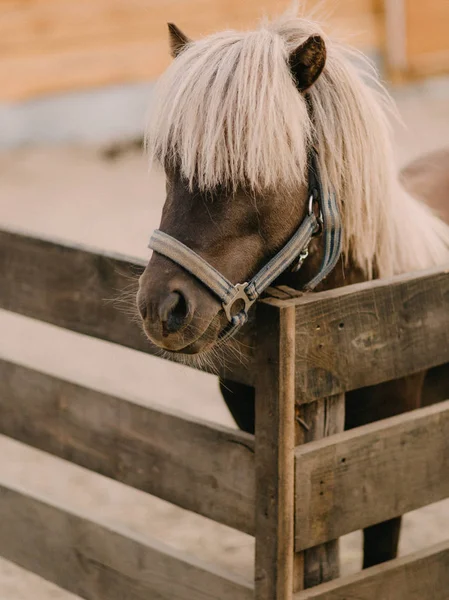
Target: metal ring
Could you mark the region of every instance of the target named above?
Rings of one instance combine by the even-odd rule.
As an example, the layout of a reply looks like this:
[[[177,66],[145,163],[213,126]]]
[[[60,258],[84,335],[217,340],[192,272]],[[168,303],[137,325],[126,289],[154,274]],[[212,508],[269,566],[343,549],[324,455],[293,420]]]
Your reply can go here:
[[[314,214],[313,208],[314,200],[315,202],[314,196],[312,193],[309,198],[308,209],[308,213],[310,217],[313,213]]]
[[[309,216],[315,215],[317,222],[317,229],[312,235],[312,237],[317,237],[321,235],[323,231],[324,226],[323,215],[321,209],[320,204],[317,198],[315,198],[313,193],[309,196],[308,211]],[[318,215],[316,215],[313,207],[315,202],[318,206]]]

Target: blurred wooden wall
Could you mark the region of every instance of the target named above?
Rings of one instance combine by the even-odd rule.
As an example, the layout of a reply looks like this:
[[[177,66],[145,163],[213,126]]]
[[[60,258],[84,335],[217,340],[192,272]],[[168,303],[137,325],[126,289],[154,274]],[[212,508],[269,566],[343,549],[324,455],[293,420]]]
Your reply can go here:
[[[165,68],[169,61],[166,26],[166,21],[174,21],[193,38],[223,28],[252,26],[262,14],[273,15],[280,13],[290,5],[290,0],[0,0],[0,101],[12,102],[77,90],[92,89],[109,85],[152,80]],[[385,45],[385,12],[383,0],[330,0],[329,20],[337,31],[348,34],[353,43],[369,53],[383,52]],[[406,27],[414,33],[409,49],[415,65],[427,65],[427,59],[420,64],[422,52],[431,53],[435,51],[433,44],[438,38],[437,53],[443,45],[443,54],[439,60],[447,66],[448,34],[444,35],[440,17],[435,19],[427,13],[429,5],[433,3],[446,19],[449,0],[391,0],[410,5],[410,13],[404,11],[407,21]],[[390,30],[395,29],[394,19],[390,18]],[[392,57],[399,55],[397,46],[392,52]],[[396,70],[406,71],[402,62]],[[312,6],[318,1],[309,0],[308,4]]]
[[[224,28],[252,26],[262,14],[276,15],[289,6],[291,0],[5,0],[0,0],[0,99],[13,101],[68,91],[129,82],[144,81],[154,78],[167,66],[169,60],[166,23],[173,20],[193,38]],[[370,48],[379,45],[379,30],[373,0],[340,0],[332,18],[338,27],[362,33],[353,40],[363,47]]]
[[[449,72],[449,0],[385,0],[385,16],[386,28],[385,47],[388,70],[393,79],[400,82]]]

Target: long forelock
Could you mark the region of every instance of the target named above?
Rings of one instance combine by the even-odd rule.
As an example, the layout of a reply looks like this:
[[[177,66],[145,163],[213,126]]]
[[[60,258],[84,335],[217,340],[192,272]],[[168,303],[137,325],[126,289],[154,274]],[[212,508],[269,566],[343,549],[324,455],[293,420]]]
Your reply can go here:
[[[424,205],[410,196],[398,182],[389,118],[394,109],[392,102],[367,59],[357,52],[327,37],[317,23],[288,14],[272,23],[266,23],[257,31],[243,33],[231,31],[219,33],[189,45],[176,59],[159,81],[148,136],[149,154],[161,161],[178,165],[191,186],[207,189],[223,184],[233,187],[243,184],[255,189],[284,187],[294,191],[304,184],[309,145],[313,143],[319,150],[320,174],[325,194],[336,193],[344,223],[343,253],[360,266],[368,277],[386,277],[394,274],[427,267],[449,260],[449,228]],[[324,37],[327,50],[327,60],[322,75],[308,93],[311,117],[304,96],[297,91],[287,65],[287,56],[312,34]]]
[[[242,184],[256,190],[279,186],[296,187],[304,181],[311,126],[304,98],[297,91],[287,65],[287,44],[283,38],[267,27],[257,31],[244,33],[231,31],[219,33],[192,44],[179,55],[159,81],[148,136],[148,145],[151,155],[166,164],[177,163],[190,184],[206,190],[222,183],[234,188]]]

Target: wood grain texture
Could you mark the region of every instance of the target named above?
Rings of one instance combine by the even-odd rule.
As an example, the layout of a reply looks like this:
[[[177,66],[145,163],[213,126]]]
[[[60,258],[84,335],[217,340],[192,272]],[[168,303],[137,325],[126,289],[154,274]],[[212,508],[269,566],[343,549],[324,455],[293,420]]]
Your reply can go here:
[[[295,313],[293,307],[281,310],[263,305],[260,312],[258,335],[259,370],[256,389],[256,435],[255,439],[256,459],[256,552],[255,600],[289,600],[292,596],[293,587],[294,519],[294,462],[295,428],[294,362],[295,350]]]
[[[321,399],[312,403],[296,406],[296,446],[330,436],[343,431],[345,420],[345,394],[339,394],[335,396]],[[296,579],[294,586],[294,591],[306,589],[337,578],[340,570],[339,557],[339,541],[330,539],[319,545],[308,549],[295,555]],[[296,479],[298,478],[301,465],[299,462],[296,466]],[[306,512],[311,508],[308,506],[300,506],[299,510]],[[295,498],[295,506],[299,499]]]
[[[281,14],[290,4],[290,0],[223,0],[219,1],[201,0],[176,0],[171,2],[140,0],[80,0],[74,4],[71,0],[1,0],[0,5],[0,48],[2,59],[0,66],[0,97],[4,100],[22,100],[46,94],[137,81],[147,81],[159,75],[170,63],[166,23],[175,22],[193,39],[223,29],[253,27],[261,16]],[[361,34],[352,38],[353,43],[369,50],[378,48],[381,34],[378,15],[373,6],[373,0],[341,0],[330,13],[330,22],[340,31]]]
[[[0,230],[0,270],[2,281],[0,288],[0,307],[20,314],[80,333],[102,339],[157,356],[161,352],[150,343],[135,320],[135,295],[138,278],[146,265],[143,261],[90,249],[82,246],[41,239],[23,234]],[[251,384],[250,372],[243,363],[228,357],[222,364],[218,364],[216,369],[223,377]],[[251,352],[251,341],[242,346]],[[125,309],[121,300],[125,292],[126,296]]]
[[[158,407],[144,406],[86,388],[0,359],[0,433],[112,478],[227,525],[249,533],[254,533],[254,441],[251,435],[208,423]]]
[[[308,591],[302,592],[294,596],[294,600],[443,600],[447,600],[449,587],[449,541],[431,547],[422,551],[369,568],[355,575],[330,582]]]
[[[449,497],[449,400],[439,404],[413,411],[336,435],[332,438],[310,443],[296,449],[296,499],[295,542],[297,550],[304,549],[370,525],[384,521],[445,498]]]
[[[268,299],[263,302],[279,307],[296,306],[296,391],[298,403],[309,402],[319,398],[398,378],[449,362],[449,265],[404,275],[385,280],[378,280],[314,294],[307,294],[292,300]]]
[[[5,558],[86,599],[135,600],[252,600],[253,594],[250,583],[196,561],[161,544],[132,533],[104,525],[85,514],[81,514],[36,496],[28,489],[16,488],[0,480],[0,554]]]

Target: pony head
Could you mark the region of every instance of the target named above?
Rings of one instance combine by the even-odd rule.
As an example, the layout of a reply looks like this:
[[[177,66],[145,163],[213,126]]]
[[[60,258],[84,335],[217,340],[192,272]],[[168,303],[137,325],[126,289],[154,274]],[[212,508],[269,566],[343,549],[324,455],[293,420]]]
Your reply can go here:
[[[391,102],[367,60],[345,46],[328,38],[316,22],[289,15],[249,32],[224,31],[194,42],[172,24],[169,28],[173,62],[157,84],[147,142],[150,157],[165,168],[167,193],[160,229],[196,252],[234,284],[247,281],[288,241],[308,212],[307,164],[311,146],[317,148],[323,194],[336,193],[344,225],[343,264],[361,271],[364,277],[384,276],[429,264],[442,251],[435,235],[422,235],[422,244],[412,252],[405,252],[398,243],[399,235],[409,235],[416,225],[432,218],[422,205],[412,204],[397,182],[388,117]],[[184,355],[202,353],[215,346],[227,322],[220,301],[198,280],[173,261],[155,252],[140,280],[137,302],[146,334],[159,348]],[[288,285],[301,285],[301,278],[311,278],[318,268],[323,254],[318,240],[313,242],[307,259],[299,275],[285,275]]]
[[[166,173],[167,193],[160,229],[192,248],[233,283],[246,281],[288,240],[300,222],[306,210],[307,182],[306,173],[308,149],[312,139],[312,129],[305,95],[321,75],[326,62],[326,44],[318,32],[299,36],[294,44],[269,27],[248,33],[228,32],[220,33],[193,43],[173,24],[169,29],[174,62],[159,82],[148,140],[148,147],[152,157],[163,165]],[[141,279],[138,304],[146,332],[152,341],[165,350],[186,353],[201,352],[214,345],[226,322],[220,303],[202,284],[169,259],[155,253]]]

